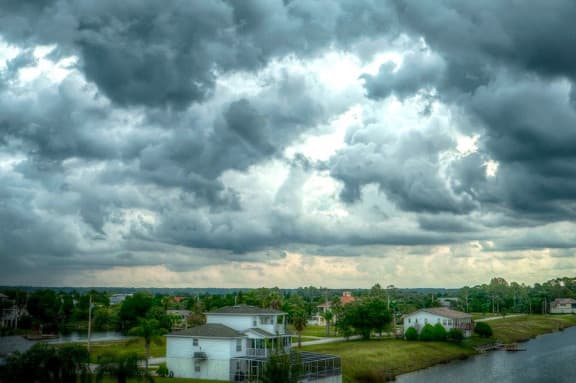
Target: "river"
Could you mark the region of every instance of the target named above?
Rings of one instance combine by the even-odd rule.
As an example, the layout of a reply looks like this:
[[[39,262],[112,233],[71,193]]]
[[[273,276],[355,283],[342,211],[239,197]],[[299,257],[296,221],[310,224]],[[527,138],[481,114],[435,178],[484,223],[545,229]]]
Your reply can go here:
[[[520,343],[520,348],[527,350],[517,352],[495,351],[475,356],[463,361],[457,361],[398,376],[396,382],[401,383],[485,383],[489,382],[510,383],[576,383],[576,327],[572,327],[560,332],[543,335],[524,343]]]
[[[30,341],[21,336],[6,336],[4,337],[0,337],[0,355],[6,355],[12,352],[17,351],[23,352],[27,350],[39,341]],[[53,339],[46,340],[47,343],[87,342],[87,332],[73,332],[72,333]],[[119,340],[127,337],[118,332],[108,331],[103,331],[101,332],[94,332],[91,336],[91,342],[106,341]]]

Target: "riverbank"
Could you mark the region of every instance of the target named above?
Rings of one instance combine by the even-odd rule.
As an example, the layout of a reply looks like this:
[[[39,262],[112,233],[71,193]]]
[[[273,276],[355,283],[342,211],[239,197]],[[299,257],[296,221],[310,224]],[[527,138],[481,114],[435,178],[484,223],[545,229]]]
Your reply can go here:
[[[347,383],[356,382],[383,382],[395,376],[460,359],[465,359],[476,354],[473,347],[480,344],[498,341],[509,343],[527,340],[539,335],[556,331],[576,325],[576,315],[527,315],[491,320],[489,323],[495,334],[492,338],[480,338],[475,336],[458,345],[444,342],[410,342],[402,340],[389,339],[362,341],[351,341],[303,347],[303,350],[335,354],[342,358],[343,376],[343,382]]]

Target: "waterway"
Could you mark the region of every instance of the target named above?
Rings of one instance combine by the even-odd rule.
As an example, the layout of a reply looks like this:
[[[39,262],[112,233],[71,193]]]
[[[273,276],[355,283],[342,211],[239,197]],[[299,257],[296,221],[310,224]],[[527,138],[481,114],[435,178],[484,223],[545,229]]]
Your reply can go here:
[[[495,351],[475,356],[463,361],[457,361],[398,376],[396,382],[401,383],[485,383],[489,382],[520,383],[576,383],[576,327],[572,327],[563,331],[540,336],[527,342],[521,343],[519,347],[526,350],[517,352]]]
[[[0,337],[0,356],[8,354],[15,351],[24,352],[34,345],[37,341],[28,340],[21,336],[7,336],[3,337]],[[46,340],[47,343],[58,343],[81,342],[87,342],[87,332],[72,332],[72,333],[53,339]],[[121,340],[127,337],[118,332],[108,331],[104,331],[102,332],[95,332],[91,334],[91,342]]]

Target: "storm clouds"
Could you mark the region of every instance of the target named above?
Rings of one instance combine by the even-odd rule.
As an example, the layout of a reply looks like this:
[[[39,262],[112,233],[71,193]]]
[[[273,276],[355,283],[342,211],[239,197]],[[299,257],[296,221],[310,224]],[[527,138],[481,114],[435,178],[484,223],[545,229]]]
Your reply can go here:
[[[334,284],[366,287],[381,278],[399,285],[416,285],[420,274],[446,272],[439,285],[458,285],[462,279],[488,280],[493,273],[533,282],[535,266],[551,276],[576,272],[576,92],[576,4],[572,1],[415,1],[326,0],[170,1],[7,0],[0,3],[0,263],[0,279],[8,284],[146,284],[140,279],[117,281],[116,276],[130,269],[167,275],[149,284],[208,285],[250,285],[250,281],[224,277],[229,266],[260,270],[255,283],[303,285],[316,281],[305,270],[323,269]],[[300,274],[276,283],[273,276],[283,268]]]

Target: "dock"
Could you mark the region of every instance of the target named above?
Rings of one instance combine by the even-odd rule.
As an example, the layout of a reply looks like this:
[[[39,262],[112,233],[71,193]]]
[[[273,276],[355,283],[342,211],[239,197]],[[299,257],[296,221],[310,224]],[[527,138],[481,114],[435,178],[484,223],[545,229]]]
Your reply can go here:
[[[509,351],[511,352],[522,351],[526,351],[526,349],[520,348],[519,344],[517,343],[513,343],[505,344],[497,342],[493,343],[491,343],[480,345],[474,347],[475,350],[480,353],[484,353],[488,351],[501,350]]]

